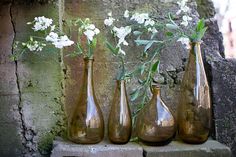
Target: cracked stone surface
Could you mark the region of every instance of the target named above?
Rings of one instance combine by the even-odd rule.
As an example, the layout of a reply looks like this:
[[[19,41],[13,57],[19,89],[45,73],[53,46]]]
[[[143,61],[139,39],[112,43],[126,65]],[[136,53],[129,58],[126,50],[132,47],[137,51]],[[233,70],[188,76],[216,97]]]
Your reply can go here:
[[[8,57],[12,54],[12,45],[14,37],[14,31],[12,26],[10,13],[11,9],[11,5],[12,4],[8,3],[0,6],[0,18],[4,21],[0,26],[0,84],[0,112],[1,110],[0,119],[0,142],[1,140],[0,147],[0,156],[20,156],[23,150],[22,139],[21,133],[22,129],[21,117],[18,108],[19,102],[20,102],[18,86],[17,84],[16,67],[15,63],[10,61]]]

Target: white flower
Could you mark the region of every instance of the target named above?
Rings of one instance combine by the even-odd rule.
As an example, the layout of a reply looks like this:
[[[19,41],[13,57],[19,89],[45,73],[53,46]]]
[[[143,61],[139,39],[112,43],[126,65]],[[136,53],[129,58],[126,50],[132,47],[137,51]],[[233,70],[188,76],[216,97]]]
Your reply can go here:
[[[66,46],[70,46],[75,43],[73,42],[75,41],[71,41],[66,35],[62,36],[59,37],[57,33],[53,32],[50,32],[49,35],[46,36],[45,40],[51,42],[52,42],[53,45],[57,48],[62,48]]]
[[[125,18],[129,18],[129,11],[127,10],[125,10],[124,15]]]
[[[120,48],[119,49],[118,53],[121,54],[126,55],[125,51]]]
[[[182,20],[181,25],[184,25],[185,27],[188,26],[188,22],[192,20],[192,17],[185,15],[182,17],[183,21]]]
[[[182,37],[177,40],[177,41],[182,43],[185,47],[186,49],[190,49],[190,39],[186,37]]]
[[[115,33],[115,34],[119,39],[117,46],[118,45],[123,44],[124,45],[128,45],[127,40],[126,42],[125,38],[130,32],[131,34],[131,30],[132,31],[130,26],[125,26],[127,27],[119,27],[121,28],[114,27],[113,30]]]
[[[52,26],[51,27],[51,32],[55,30],[55,25],[54,25]]]
[[[62,35],[59,39],[58,37],[58,40],[52,43],[56,48],[62,48],[66,46],[70,46],[75,43],[73,42],[75,41],[71,41],[65,34],[63,37]]]
[[[86,28],[84,29],[89,30],[87,29],[94,30],[96,28],[94,24],[90,24],[84,27]]]
[[[54,42],[58,41],[58,34],[54,32],[50,32],[49,35],[47,35],[45,39],[46,39],[46,41]]]
[[[47,45],[43,44],[42,44],[37,41],[34,41],[27,43],[26,46],[30,51],[42,51],[43,47]]]
[[[110,17],[109,18],[104,20],[104,24],[107,26],[111,26],[115,20],[114,18]]]
[[[95,35],[99,34],[100,32],[101,31],[97,28],[96,28],[94,24],[90,24],[84,27],[85,29],[84,34],[90,42],[91,41],[92,41]]]
[[[147,25],[154,26],[155,25],[155,21],[151,19],[147,19],[149,20],[146,20],[144,26],[149,26]]]
[[[43,16],[41,17],[35,17],[34,22],[35,22],[33,28],[32,28],[34,31],[45,30],[49,27],[50,27],[53,21],[52,19],[47,18]]]
[[[134,13],[130,19],[131,20],[133,20],[140,24],[142,24],[146,21],[145,20],[149,19],[149,17],[148,13],[144,13],[138,14],[140,13],[135,13],[135,15]]]
[[[91,41],[92,41],[95,34],[96,33],[92,30],[87,30],[84,32],[84,36],[85,34],[87,38]]]
[[[148,32],[152,32],[154,34],[158,32],[155,27],[151,28],[148,28]]]
[[[111,17],[112,16],[112,12],[109,12],[107,15]]]
[[[95,27],[94,32],[96,35],[100,33],[100,31],[97,27],[96,29]]]
[[[176,14],[178,15],[182,12],[186,13],[190,11],[190,9],[186,4],[188,0],[180,0],[182,1],[178,1],[177,4],[179,5],[180,9],[181,10],[178,10]]]

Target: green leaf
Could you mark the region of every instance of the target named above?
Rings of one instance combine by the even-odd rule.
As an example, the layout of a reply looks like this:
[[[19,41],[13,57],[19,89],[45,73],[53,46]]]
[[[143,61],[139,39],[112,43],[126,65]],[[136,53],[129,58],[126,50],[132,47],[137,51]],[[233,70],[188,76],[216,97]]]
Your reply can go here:
[[[111,45],[107,40],[105,43],[105,44],[108,49],[115,55],[117,55],[119,51],[119,48],[118,47],[116,48]]]
[[[203,19],[201,19],[198,23],[196,27],[196,32],[200,32],[205,26],[205,23]]]
[[[30,41],[33,41],[33,37],[31,35],[30,37]]]
[[[142,75],[144,73],[146,65],[145,67],[145,64],[144,64],[140,66],[140,74]]]
[[[152,70],[151,68],[152,73],[154,73],[159,69],[159,65],[160,61],[158,59],[152,66]]]
[[[144,80],[138,79],[138,82],[142,85],[144,85],[146,81]]]
[[[80,43],[77,43],[77,46],[76,44],[78,52],[81,53],[83,52],[83,49]]]
[[[172,24],[168,23],[170,24],[166,24],[167,29],[173,30],[177,30],[179,27],[176,25]]]
[[[197,39],[199,42],[203,37],[207,29],[207,27],[203,28],[198,34],[198,38]]]
[[[154,42],[155,41],[151,41],[145,46],[144,51],[144,52],[148,52],[146,51],[151,47]]]
[[[76,57],[82,54],[82,52],[81,52],[74,51],[66,55],[66,57]]]
[[[97,43],[97,39],[95,37],[91,43],[92,48],[96,48]]]
[[[166,36],[171,37],[174,35],[172,32],[166,32]]]
[[[153,39],[157,34],[158,33],[154,33],[151,35],[151,39]]]
[[[136,36],[141,35],[143,33],[139,31],[135,31],[132,33]]]
[[[144,40],[139,39],[135,40],[135,41],[138,46],[142,45],[146,45],[151,41],[149,40]]]
[[[137,99],[140,93],[140,89],[137,89],[136,91],[132,93],[131,97],[131,101],[133,101]]]

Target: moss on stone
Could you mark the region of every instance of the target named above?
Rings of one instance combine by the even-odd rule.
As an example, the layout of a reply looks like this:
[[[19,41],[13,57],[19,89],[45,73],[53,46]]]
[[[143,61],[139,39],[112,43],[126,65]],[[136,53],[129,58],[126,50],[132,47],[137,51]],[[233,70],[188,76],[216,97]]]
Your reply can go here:
[[[38,149],[41,155],[47,156],[51,156],[50,155],[53,145],[53,141],[57,135],[58,136],[59,136],[63,138],[66,138],[67,133],[66,130],[65,124],[65,120],[61,121],[58,121],[57,125],[51,129],[52,130],[48,132],[41,136],[40,141],[38,143]]]

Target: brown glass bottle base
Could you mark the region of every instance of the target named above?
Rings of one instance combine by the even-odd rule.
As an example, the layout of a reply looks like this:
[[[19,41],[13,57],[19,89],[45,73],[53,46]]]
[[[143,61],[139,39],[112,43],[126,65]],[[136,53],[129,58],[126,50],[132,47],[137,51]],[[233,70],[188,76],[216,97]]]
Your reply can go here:
[[[104,139],[95,139],[97,140],[93,139],[81,138],[78,140],[79,139],[74,139],[70,138],[68,139],[74,143],[79,144],[95,144],[99,143]]]
[[[188,138],[185,139],[181,138],[184,143],[193,144],[202,144],[206,142],[208,138],[204,139],[195,137],[196,138],[192,138],[186,139]]]
[[[119,145],[127,144],[129,141],[116,141],[110,140],[111,143]]]
[[[139,140],[144,144],[150,146],[161,146],[168,145],[173,139],[173,137],[164,141],[158,142],[151,142],[145,141],[141,139]]]

